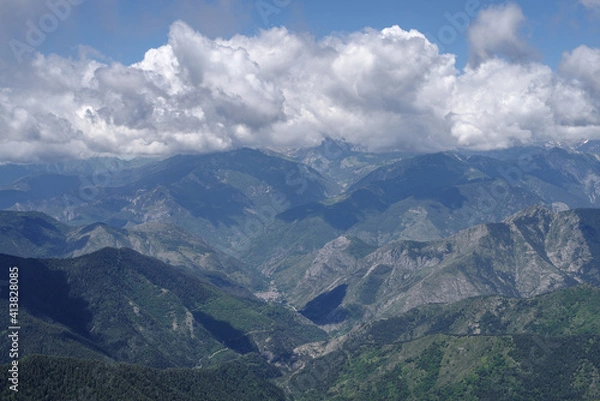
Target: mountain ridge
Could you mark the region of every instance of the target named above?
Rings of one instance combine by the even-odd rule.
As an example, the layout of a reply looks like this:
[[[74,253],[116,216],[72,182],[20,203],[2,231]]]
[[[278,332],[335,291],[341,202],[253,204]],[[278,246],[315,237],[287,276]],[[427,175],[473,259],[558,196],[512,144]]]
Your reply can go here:
[[[215,361],[233,359],[237,356],[259,351],[265,359],[286,360],[282,356],[296,344],[326,337],[323,332],[292,311],[282,306],[227,292],[183,269],[176,268],[128,249],[105,248],[92,254],[69,259],[27,259],[0,254],[0,266],[18,266],[20,292],[29,295],[21,297],[19,317],[23,338],[20,344],[22,354],[45,353],[52,355],[90,358],[142,364],[157,367],[192,367],[202,363],[210,363],[217,350],[219,356]],[[4,336],[0,343],[7,345],[1,355],[4,362],[8,357],[8,337]],[[0,302],[8,307],[8,298],[2,297]]]
[[[446,239],[428,242],[406,241],[392,242],[375,250],[344,235],[330,242],[317,253],[308,255],[291,268],[279,272],[280,281],[291,275],[299,279],[288,295],[298,309],[317,297],[328,293],[343,284],[347,286],[347,295],[331,310],[333,320],[344,310],[357,319],[379,317],[406,311],[423,304],[456,302],[463,298],[493,294],[526,298],[583,283],[600,287],[600,209],[579,209],[556,213],[544,207],[530,207],[506,219],[501,223],[489,223],[466,229]],[[362,246],[366,255],[353,254],[347,250],[352,246]]]

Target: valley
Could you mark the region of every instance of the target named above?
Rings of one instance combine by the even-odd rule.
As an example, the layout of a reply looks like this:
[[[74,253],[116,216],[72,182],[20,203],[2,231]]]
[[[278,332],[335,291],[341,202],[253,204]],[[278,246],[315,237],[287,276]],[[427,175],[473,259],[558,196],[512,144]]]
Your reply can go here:
[[[49,383],[33,384],[33,372],[98,371],[98,382],[79,377],[64,383],[63,393],[75,395],[82,385],[92,398],[109,382],[135,399],[167,391],[157,383],[175,383],[187,389],[172,399],[239,399],[225,384],[210,387],[215,375],[226,375],[230,384],[241,380],[249,387],[241,392],[263,399],[330,400],[600,400],[600,200],[600,158],[594,153],[566,147],[525,148],[485,153],[369,154],[342,142],[326,141],[319,147],[285,153],[247,149],[196,156],[177,156],[162,160],[141,159],[127,162],[103,159],[60,165],[0,165],[0,268],[19,266],[22,304],[20,312],[23,376],[31,398],[48,390]],[[2,336],[0,363],[8,363],[9,338]],[[0,388],[1,397],[10,396],[5,382]],[[4,295],[0,301],[8,309],[8,298]]]

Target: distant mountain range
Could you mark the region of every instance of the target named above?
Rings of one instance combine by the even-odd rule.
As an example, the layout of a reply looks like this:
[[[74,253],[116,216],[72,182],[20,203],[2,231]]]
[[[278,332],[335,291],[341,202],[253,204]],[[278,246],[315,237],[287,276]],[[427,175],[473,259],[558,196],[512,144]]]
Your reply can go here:
[[[397,154],[383,155],[365,154],[348,148],[347,144],[328,141],[319,148],[292,154],[299,161],[294,161],[288,156],[248,149],[202,156],[178,156],[162,161],[128,164],[112,169],[101,167],[94,173],[91,166],[84,164],[79,175],[74,167],[23,170],[22,166],[0,165],[0,176],[6,171],[21,170],[15,181],[0,187],[0,208],[23,211],[41,211],[67,224],[86,225],[98,222],[126,228],[149,222],[173,224],[204,238],[214,247],[231,255],[254,258],[262,264],[269,256],[262,241],[272,242],[273,236],[282,241],[281,246],[292,249],[287,233],[292,222],[295,235],[315,235],[314,231],[328,234],[320,246],[345,232],[368,243],[380,246],[397,239],[427,240],[443,238],[475,224],[498,221],[526,207],[538,204],[553,205],[555,209],[594,207],[600,204],[600,163],[595,155],[561,148],[530,148],[493,153],[494,157],[479,155],[464,156],[456,153],[409,156]],[[314,161],[326,158],[337,168],[326,168]],[[299,226],[308,221],[307,234]]]
[[[66,225],[44,214],[37,212],[0,212],[0,253],[24,257],[57,258],[75,257],[91,253],[107,247],[132,249],[146,255],[155,257],[167,263],[177,266],[183,266],[201,276],[207,278],[222,287],[248,293],[247,289],[260,288],[265,285],[266,279],[260,272],[250,268],[240,261],[213,249],[201,237],[189,233],[177,226],[156,222],[140,224],[129,230],[115,227],[102,223],[94,223],[88,226],[76,227]]]
[[[237,255],[248,246],[250,239],[261,232],[265,224],[273,220],[275,216],[291,207],[325,198],[330,186],[335,192],[335,184],[308,167],[281,157],[269,156],[259,151],[243,149],[238,151],[201,156],[178,156],[162,161],[147,163],[140,167],[125,165],[118,169],[108,170],[102,168],[91,174],[85,170],[80,176],[70,171],[62,174],[34,172],[0,189],[0,208],[23,211],[40,211],[71,225],[85,225],[101,222],[120,228],[151,222],[174,224],[192,233],[201,235],[218,248]],[[0,166],[0,176],[4,170],[14,168],[9,165]]]
[[[101,391],[112,385],[137,399],[164,399],[170,391],[160,381],[178,387],[173,399],[422,400],[600,400],[600,392],[600,168],[600,143],[592,141],[485,152],[449,152],[425,155],[396,153],[373,154],[329,138],[316,148],[282,151],[245,149],[206,155],[181,155],[162,160],[140,159],[126,161],[105,158],[36,165],[0,164],[0,270],[19,266],[22,364],[43,375],[66,371],[99,372],[96,382],[80,376],[58,388],[48,379],[35,385],[33,376],[23,375],[31,399],[39,399],[40,393],[112,401],[117,393]],[[0,363],[9,363],[7,330],[1,329]],[[0,308],[8,309],[4,280],[0,277]],[[113,364],[131,381],[119,379],[110,372]],[[0,385],[1,398],[11,393]],[[218,378],[237,384],[236,390]]]

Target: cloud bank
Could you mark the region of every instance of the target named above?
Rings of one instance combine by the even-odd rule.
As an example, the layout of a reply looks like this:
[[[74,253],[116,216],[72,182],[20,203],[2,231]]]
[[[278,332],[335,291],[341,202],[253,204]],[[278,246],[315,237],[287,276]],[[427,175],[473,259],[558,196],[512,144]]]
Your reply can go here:
[[[148,51],[142,61],[129,66],[86,59],[76,60],[38,54],[32,62],[20,65],[18,69],[0,68],[0,161],[29,161],[98,155],[135,156],[217,151],[244,146],[278,148],[317,145],[324,137],[341,138],[374,151],[390,150],[435,151],[457,148],[492,149],[547,141],[582,138],[600,138],[600,50],[583,46],[565,53],[558,73],[528,57],[528,46],[518,34],[524,18],[518,6],[483,11],[468,33],[477,61],[459,72],[452,54],[443,54],[419,32],[394,26],[380,31],[371,29],[318,39],[279,28],[262,31],[254,36],[235,36],[229,39],[209,39],[178,20],[172,24],[166,45]],[[485,24],[493,17],[497,24],[491,26],[496,41],[480,41]]]

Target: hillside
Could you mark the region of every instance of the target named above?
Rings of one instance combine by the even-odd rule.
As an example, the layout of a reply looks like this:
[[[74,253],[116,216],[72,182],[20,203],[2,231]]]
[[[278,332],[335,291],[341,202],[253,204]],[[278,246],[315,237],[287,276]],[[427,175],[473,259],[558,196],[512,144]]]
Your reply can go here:
[[[388,316],[407,311],[417,306],[430,303],[447,303],[470,297],[485,295],[500,295],[526,298],[584,283],[600,287],[600,211],[596,209],[580,209],[556,213],[542,207],[531,207],[508,218],[501,223],[490,223],[467,229],[443,240],[427,242],[399,241],[377,248],[347,236],[339,237],[315,253],[307,255],[286,269],[282,268],[275,272],[276,282],[287,291],[290,301],[300,309],[306,306],[310,317],[311,302],[318,302],[319,318],[313,319],[323,325],[334,324],[332,328],[348,319],[352,322],[358,319]],[[341,296],[331,296],[336,290]]]
[[[298,345],[326,337],[324,333],[293,312],[277,304],[268,304],[256,299],[235,296],[190,273],[127,249],[118,250],[107,248],[91,254],[71,259],[26,259],[0,254],[0,264],[6,269],[11,266],[18,266],[21,298],[19,318],[22,338],[20,345],[24,355],[42,354],[134,363],[163,368],[204,366],[220,360],[234,359],[241,355],[256,352],[274,363],[287,363],[286,356]],[[8,337],[4,335],[1,341],[3,363],[8,359]],[[0,303],[7,307],[7,298],[3,298]]]
[[[286,385],[301,400],[545,400],[597,400],[600,395],[600,331],[598,315],[600,308],[600,291],[596,288],[581,286],[525,300],[502,297],[473,298],[453,304],[423,306],[396,317],[377,321],[347,335],[341,346],[328,349],[325,355],[309,361],[305,368],[287,378]]]
[[[9,390],[5,380],[0,385],[0,397],[4,400],[40,401],[81,400],[112,401],[122,400],[135,401],[161,401],[165,400],[182,401],[202,400],[211,401],[223,401],[286,400],[283,391],[268,381],[278,373],[258,358],[244,358],[235,362],[225,363],[210,369],[179,369],[159,370],[137,365],[119,364],[109,364],[101,362],[35,355],[24,358],[21,362],[22,373],[18,396]],[[2,370],[6,369],[7,365],[2,365]]]
[[[77,227],[68,226],[42,213],[36,212],[22,212],[0,211],[0,253],[24,257],[59,258],[75,257],[94,252],[107,247],[132,249],[147,256],[155,257],[169,264],[184,267],[222,287],[241,293],[250,289],[257,289],[265,286],[266,278],[255,269],[251,269],[240,261],[215,250],[203,239],[176,226],[163,223],[152,222],[138,225],[130,229],[117,228],[103,223],[95,223],[87,226]]]

